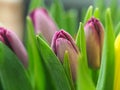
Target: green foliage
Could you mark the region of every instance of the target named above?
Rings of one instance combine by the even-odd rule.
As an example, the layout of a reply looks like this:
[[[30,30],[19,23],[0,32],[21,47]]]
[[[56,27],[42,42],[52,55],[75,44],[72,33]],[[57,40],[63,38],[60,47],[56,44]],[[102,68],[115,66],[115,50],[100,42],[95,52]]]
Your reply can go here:
[[[120,17],[120,13],[119,6],[120,8],[119,4],[119,0],[94,0],[93,3],[94,1],[94,6],[98,8],[99,8],[100,13],[100,17],[99,17],[102,22],[104,23],[105,21],[104,17],[105,13],[105,12],[108,6],[111,10],[111,12],[112,16],[111,16],[113,21],[113,25],[115,25],[116,27],[116,25],[120,19],[119,15]]]
[[[87,60],[86,49],[86,42],[85,37],[83,24],[81,22],[80,24],[80,28],[79,28],[76,40],[77,45],[79,48],[81,52],[80,53],[78,61],[78,65],[77,74],[78,72],[77,77],[77,90],[95,90],[95,87],[91,77],[90,72],[88,66]]]
[[[92,17],[93,11],[93,6],[89,6],[89,7],[84,18],[84,23],[85,23]]]
[[[77,19],[78,14],[76,10],[70,10],[67,12],[66,13],[64,16],[65,18],[64,23],[64,27],[63,28],[69,33],[73,36],[75,35],[73,34],[75,34],[77,29],[76,29],[78,24],[76,23],[78,22]]]
[[[30,12],[39,7],[44,6],[44,0],[30,0],[29,12]]]
[[[54,53],[45,41],[39,36],[37,36],[38,47],[40,54],[41,57],[43,62],[44,62],[44,64],[47,70],[47,77],[51,78],[52,84],[53,82],[54,89],[52,88],[49,90],[71,90],[71,89],[68,78],[67,77],[64,69],[62,65]]]
[[[120,32],[120,22],[116,25],[115,32],[115,37],[117,37],[117,36]]]
[[[64,56],[64,60],[63,65],[68,79],[71,87],[71,90],[75,90],[74,83],[72,77],[71,71],[70,66],[71,68],[70,63],[69,56],[67,51],[66,51]]]
[[[64,12],[65,13],[62,3],[58,0],[54,0],[54,1],[51,6],[50,12],[53,18],[57,24],[60,29],[63,28],[64,24],[65,24],[64,21],[64,14],[65,16]]]
[[[12,51],[2,43],[0,41],[0,79],[4,90],[33,90],[32,87],[32,86],[28,77],[28,75],[25,69],[20,61]]]
[[[94,13],[94,17],[98,19],[99,19],[100,15],[99,10],[99,8],[95,8]]]
[[[106,24],[106,28],[104,40],[103,50],[102,54],[102,58],[100,72],[98,80],[98,83],[96,89],[99,90],[113,90],[114,76],[114,68],[115,64],[114,66],[115,61],[114,48],[114,41],[115,37],[114,34],[112,21],[111,17],[111,13],[110,9],[107,9],[105,18]]]
[[[32,83],[32,87],[33,85],[34,89],[43,90],[45,89],[45,77],[42,63],[41,59],[39,55],[39,52],[37,48],[36,35],[35,37],[34,28],[31,20],[28,16],[27,18],[27,47],[29,59],[29,68],[28,66],[29,70],[30,78]]]
[[[65,11],[63,6],[61,2],[59,1],[61,0],[54,0],[53,4],[51,6],[50,12],[53,18],[57,24],[59,28],[60,29],[64,29],[68,32],[69,32],[73,37],[76,32],[77,24],[77,17],[78,15],[76,10],[73,10],[73,9],[66,12]]]

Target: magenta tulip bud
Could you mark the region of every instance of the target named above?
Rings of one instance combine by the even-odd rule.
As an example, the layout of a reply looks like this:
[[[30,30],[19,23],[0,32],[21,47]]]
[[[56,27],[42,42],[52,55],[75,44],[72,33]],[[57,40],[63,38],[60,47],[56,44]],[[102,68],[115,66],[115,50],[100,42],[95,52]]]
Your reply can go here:
[[[27,63],[28,59],[27,53],[22,43],[16,35],[15,33],[9,30],[4,29],[6,28],[0,27],[0,41],[2,42],[10,48],[16,55],[21,61],[25,67],[27,67]]]
[[[73,80],[75,80],[76,75],[77,63],[78,65],[77,61],[79,52],[77,46],[76,46],[74,41],[70,35],[71,34],[69,34],[66,32],[62,30],[57,32],[56,32],[53,37],[51,46],[56,55],[62,63],[63,63],[63,62],[65,51],[68,51],[70,62],[71,69]]]
[[[47,10],[43,8],[39,8],[35,10],[30,14],[30,16],[33,22],[35,29],[36,34],[40,34],[41,33],[45,38],[48,42],[50,45],[52,40],[53,35],[58,29],[55,23],[52,19],[48,14]]]
[[[100,67],[101,59],[102,49],[103,45],[104,33],[104,29],[102,25],[98,19],[97,21],[97,19],[92,17],[86,24],[84,28],[85,30],[86,42],[87,52],[88,62],[89,66],[96,69]]]

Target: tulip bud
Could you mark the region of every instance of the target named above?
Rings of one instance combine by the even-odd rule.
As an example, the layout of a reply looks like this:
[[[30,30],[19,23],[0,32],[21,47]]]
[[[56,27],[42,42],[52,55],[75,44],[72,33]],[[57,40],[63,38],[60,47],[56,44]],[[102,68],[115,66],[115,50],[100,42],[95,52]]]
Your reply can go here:
[[[47,10],[43,8],[39,8],[35,10],[30,14],[30,16],[33,22],[35,29],[36,34],[40,34],[41,33],[49,43],[50,44],[51,44],[52,38],[54,33],[58,30],[56,25],[49,15],[48,14]]]
[[[0,27],[0,41],[7,45],[16,55],[21,61],[26,68],[27,66],[27,59],[28,61],[27,53],[23,45],[19,39],[14,32],[13,32],[9,30],[4,29],[6,28]]]
[[[73,79],[74,81],[76,76],[77,62],[79,52],[76,46],[74,41],[70,35],[66,32],[62,30],[57,32],[56,32],[53,37],[51,46],[56,55],[62,63],[63,63],[63,62],[65,51],[68,51],[70,63],[71,68],[70,66],[71,70]]]
[[[101,59],[102,49],[103,45],[104,33],[104,29],[102,25],[98,19],[97,21],[97,19],[92,17],[86,24],[84,28],[85,32],[86,42],[87,55],[88,61],[89,66],[93,68],[99,68],[100,67]]]

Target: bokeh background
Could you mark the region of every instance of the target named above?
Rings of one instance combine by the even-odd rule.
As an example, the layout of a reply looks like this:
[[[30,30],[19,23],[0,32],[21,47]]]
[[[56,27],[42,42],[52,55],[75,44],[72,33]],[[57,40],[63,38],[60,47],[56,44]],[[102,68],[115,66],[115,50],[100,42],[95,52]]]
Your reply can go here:
[[[0,0],[0,25],[5,27],[9,29],[14,31],[19,37],[22,41],[23,40],[23,36],[25,31],[25,22],[26,18],[25,20],[27,13],[28,15],[28,10],[30,3],[31,0]],[[101,12],[103,8],[104,9],[108,7],[112,7],[113,11],[112,9],[113,13],[111,13],[117,15],[117,16],[111,15],[113,16],[113,20],[116,21],[120,18],[119,17],[114,19],[114,17],[115,17],[119,16],[120,14],[118,11],[119,11],[120,5],[119,6],[120,0],[61,0],[62,3],[64,7],[65,11],[67,11],[71,9],[75,9],[76,10],[78,15],[77,20],[78,24],[81,20],[82,22],[83,16],[84,16],[87,9],[90,5],[101,7]],[[45,4],[47,8],[50,8],[51,4],[55,1],[53,0],[44,0]],[[102,18],[102,16],[99,17]],[[97,1],[97,5],[96,3]],[[118,12],[119,14],[117,14]]]

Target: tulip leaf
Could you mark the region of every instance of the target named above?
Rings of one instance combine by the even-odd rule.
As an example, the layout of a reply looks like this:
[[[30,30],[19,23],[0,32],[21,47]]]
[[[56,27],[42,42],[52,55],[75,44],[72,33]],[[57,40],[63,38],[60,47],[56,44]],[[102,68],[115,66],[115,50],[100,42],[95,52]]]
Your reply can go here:
[[[64,8],[61,2],[60,1],[62,0],[54,0],[53,4],[51,6],[50,12],[53,18],[57,24],[60,29],[61,29],[61,28],[65,30],[71,34],[73,36],[76,31],[77,23],[77,15],[78,15],[76,10],[70,10],[67,12],[65,12]]]
[[[99,8],[95,8],[94,13],[94,17],[99,19],[99,13],[100,15],[99,11]]]
[[[89,70],[87,61],[86,48],[86,42],[85,37],[83,24],[81,22],[80,25],[79,30],[77,35],[77,39],[76,39],[78,44],[77,44],[80,49],[81,53],[80,51],[81,56],[80,54],[79,57],[78,61],[79,63],[77,71],[78,75],[77,73],[77,90],[95,90],[95,87],[90,74],[90,70]]]
[[[28,75],[25,70],[24,67],[20,61],[12,51],[2,43],[0,41],[0,79],[4,90],[32,90],[32,86],[29,79],[28,80]]]
[[[95,7],[99,8],[99,12],[100,16],[99,14],[100,18],[99,16],[100,22],[101,20],[104,26],[105,19],[104,18],[106,6],[105,0],[94,0]]]
[[[112,21],[113,19],[115,24],[117,19],[118,21],[117,15],[118,13],[116,12],[119,12],[119,8],[117,4],[118,4],[118,0],[111,0],[110,4],[111,12]]]
[[[4,90],[3,89],[1,81],[1,77],[0,79],[0,90]]]
[[[73,37],[76,32],[77,22],[77,17],[78,15],[76,10],[68,10],[70,11],[66,12],[65,17],[65,21],[64,19],[65,22],[64,27],[61,28],[63,28],[70,34],[71,34]]]
[[[86,69],[83,57],[84,56],[80,55],[78,60],[78,64],[77,75],[77,90],[96,90],[93,82],[92,81],[91,77],[88,75],[90,73],[86,71]]]
[[[113,90],[114,80],[114,68],[115,64],[114,66],[115,62],[114,47],[114,40],[115,36],[114,35],[113,26],[112,22],[110,9],[108,8],[106,12],[105,22],[106,24],[106,28],[104,40],[103,50],[102,54],[102,58],[100,72],[97,85],[96,90]]]
[[[30,0],[29,12],[33,11],[35,9],[41,7],[39,6],[44,6],[44,0]]]
[[[51,78],[52,81],[55,89],[49,89],[52,90],[72,90],[70,88],[70,84],[69,83],[64,69],[62,65],[54,53],[45,41],[39,36],[37,36],[38,46],[39,51],[42,59],[44,63],[48,73],[48,76],[47,77]]]
[[[39,90],[44,90],[45,88],[45,78],[43,68],[42,62],[40,57],[39,54],[37,47],[36,38],[34,31],[34,28],[31,20],[28,16],[27,19],[27,47],[29,59],[29,70],[32,84],[35,89],[37,88]]]
[[[99,8],[100,8],[100,12],[102,12],[102,10],[105,10],[105,5],[106,7],[105,3],[106,5],[105,0],[94,0],[95,6]]]
[[[59,28],[63,28],[65,23],[64,18],[65,20],[64,16],[65,12],[63,7],[62,2],[59,1],[61,0],[54,0],[53,4],[51,5],[50,12],[53,18],[57,24]]]
[[[116,27],[115,30],[115,36],[117,37],[120,32],[120,22],[119,22]]]
[[[75,40],[77,47],[78,45],[78,47],[80,51],[80,46],[81,48],[80,43],[80,37],[81,39],[80,35],[81,27],[81,22],[79,26],[79,27],[76,38],[76,42]]]
[[[66,51],[64,56],[64,60],[63,65],[67,76],[71,87],[71,90],[75,90],[72,77],[70,66],[70,62],[69,58],[68,51]]]
[[[77,34],[76,43],[82,53],[83,53],[86,65],[87,67],[88,65],[87,64],[87,60],[86,47],[86,42],[84,30],[84,26],[83,26],[82,22],[80,22],[79,29]]]
[[[118,23],[120,19],[119,15],[120,17],[120,11],[119,10],[120,6],[118,6],[118,8],[116,12],[115,14],[113,13],[112,15],[114,16],[116,13],[115,19],[114,17],[115,21],[116,19],[115,26],[117,22]]]
[[[92,16],[93,10],[93,6],[89,6],[89,7],[86,14],[84,19],[84,23],[86,23]]]

